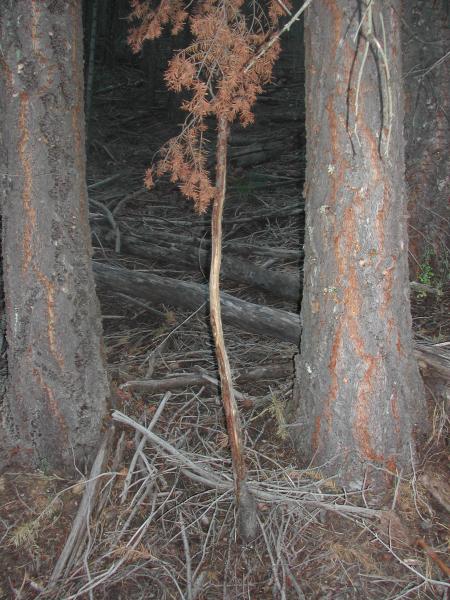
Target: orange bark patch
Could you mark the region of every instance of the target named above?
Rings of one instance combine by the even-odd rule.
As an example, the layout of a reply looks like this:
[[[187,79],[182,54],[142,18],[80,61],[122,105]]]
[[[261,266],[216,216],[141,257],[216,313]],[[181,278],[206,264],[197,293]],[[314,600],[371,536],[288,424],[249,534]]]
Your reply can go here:
[[[0,66],[4,74],[6,82],[6,86],[9,94],[10,93],[11,95],[13,88],[13,75],[11,70],[9,66],[0,53]]]
[[[331,154],[335,157],[339,156],[338,149],[338,126],[336,113],[334,109],[333,100],[333,96],[330,96],[327,101],[326,105],[326,109],[328,116],[329,131],[331,139]]]
[[[361,366],[365,365],[366,369],[358,389],[357,404],[355,408],[356,416],[353,424],[354,436],[361,452],[367,459],[385,463],[385,458],[375,452],[370,431],[370,414],[371,400],[377,381],[376,375],[381,359],[380,355],[374,356],[366,351],[364,339],[360,332],[359,319],[362,302],[355,261],[359,246],[358,242],[355,236],[356,226],[354,210],[351,206],[346,209],[342,222],[343,224],[340,234],[335,237],[334,242],[337,265],[337,272],[336,285],[347,282],[342,298],[343,310],[339,329],[341,333],[344,327],[348,333]],[[336,371],[336,365],[339,358],[338,354],[341,347],[335,344],[336,337],[332,347],[332,359],[329,364],[330,373],[332,381],[330,392],[330,400],[336,398],[338,391],[338,383]]]
[[[64,367],[64,358],[58,350],[56,330],[57,332],[56,323],[55,298],[55,286],[42,272],[37,271],[37,276],[45,291],[46,295],[46,302],[48,318],[47,327],[47,333],[49,342],[49,346],[51,353],[62,370]]]
[[[376,453],[372,446],[372,442],[369,423],[371,400],[370,400],[374,387],[376,370],[379,363],[379,357],[375,357],[370,355],[360,356],[368,366],[360,386],[358,394],[358,403],[356,409],[356,417],[354,423],[354,434],[358,442],[359,447],[365,457],[376,462],[385,462],[385,456]]]
[[[379,144],[377,136],[362,117],[360,123],[358,119],[358,128],[362,134],[361,146],[368,150],[368,157],[373,181],[372,186],[373,188],[378,181],[381,183],[383,178],[381,168],[381,159],[379,151]],[[360,105],[364,103],[364,98],[360,98]]]
[[[388,470],[394,474],[398,472],[397,468],[397,464],[395,458],[393,457],[388,457],[385,463]]]
[[[351,266],[349,270],[348,279],[348,285],[344,292],[344,303],[348,317],[349,331],[357,349],[362,342],[358,332],[358,325],[357,320],[360,314],[361,298],[356,270],[355,266]]]
[[[312,446],[313,452],[316,452],[319,446],[320,441],[321,423],[321,417],[322,416],[318,415],[315,420],[315,426],[314,431],[312,437]]]
[[[22,200],[25,217],[23,244],[23,253],[24,257],[22,267],[22,272],[25,272],[29,267],[33,255],[32,248],[32,237],[36,222],[36,213],[32,203],[32,185],[33,181],[32,174],[32,168],[30,162],[30,158],[27,152],[27,148],[29,140],[29,135],[27,125],[27,120],[29,105],[29,97],[24,91],[20,95],[20,103],[18,125],[20,136],[18,146],[19,157],[23,171],[24,178],[24,182],[22,194]]]
[[[376,222],[376,230],[377,236],[379,240],[379,247],[380,249],[384,248],[385,242],[386,215],[390,200],[390,195],[389,190],[386,184],[384,186],[382,206],[380,208],[377,213]]]
[[[353,344],[355,351],[361,362],[367,364],[367,368],[358,389],[356,412],[356,416],[354,424],[354,434],[360,449],[366,457],[374,460],[375,453],[371,446],[371,437],[369,431],[370,406],[375,382],[374,377],[379,359],[366,352],[364,340],[360,333],[359,326],[359,316],[361,303],[361,299],[357,277],[356,269],[352,267],[348,276],[349,284],[346,289],[344,295],[344,304],[346,308],[348,332]]]
[[[342,148],[349,138],[347,111],[355,114],[355,96],[348,97],[350,91],[340,83],[326,99],[325,107],[329,144],[325,151],[330,155],[328,205],[342,203],[343,212],[333,225],[334,231],[335,283],[336,297],[340,303],[338,315],[339,321],[332,337],[328,367],[330,386],[324,401],[320,416],[316,418],[312,441],[316,450],[324,433],[323,417],[331,425],[333,403],[344,401],[346,374],[343,369],[353,360],[358,369],[356,398],[347,398],[352,404],[354,419],[351,425],[355,443],[363,456],[367,459],[387,464],[390,457],[383,456],[377,447],[379,443],[374,398],[378,398],[378,388],[383,358],[377,350],[371,350],[371,340],[367,340],[362,312],[364,296],[364,268],[376,269],[375,260],[379,260],[380,270],[387,265],[379,259],[378,254],[383,253],[386,220],[389,216],[390,187],[384,184],[384,168],[379,151],[378,131],[373,129],[366,117],[366,98],[374,91],[368,88],[369,82],[364,77],[359,90],[359,113],[357,117],[357,129],[361,143],[355,161],[355,168],[359,168],[363,163],[367,173],[364,190],[356,189],[351,172],[353,165],[346,160]],[[339,5],[331,0],[324,0],[329,14],[332,40],[331,61],[335,60],[340,81],[347,83],[358,71],[358,64],[354,63],[355,50],[350,39],[345,39],[346,32],[343,28],[343,12]],[[376,197],[378,212],[373,226],[375,237],[374,247],[367,257],[360,255],[365,242],[360,224],[371,218],[369,202],[375,202],[372,196]],[[387,278],[384,283],[382,300],[385,314],[392,301],[392,291],[395,263],[387,273]],[[344,347],[350,346],[350,356],[344,356]],[[396,404],[391,410],[399,410]]]
[[[393,281],[394,269],[394,265],[393,265],[383,271],[383,301],[380,306],[380,310],[379,311],[381,319],[385,319],[387,314],[389,314],[389,309],[392,299]],[[395,262],[395,256],[391,259]]]

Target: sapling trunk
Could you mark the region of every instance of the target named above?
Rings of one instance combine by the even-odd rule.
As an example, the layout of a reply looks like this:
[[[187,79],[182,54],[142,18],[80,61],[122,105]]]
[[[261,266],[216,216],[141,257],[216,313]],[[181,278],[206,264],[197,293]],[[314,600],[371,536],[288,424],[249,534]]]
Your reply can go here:
[[[213,204],[211,226],[211,264],[209,284],[210,316],[220,379],[221,392],[230,444],[234,477],[239,526],[239,533],[244,541],[249,541],[255,537],[257,532],[257,520],[255,500],[246,483],[247,471],[245,461],[243,439],[239,413],[234,393],[230,366],[224,340],[221,315],[220,298],[220,274],[222,247],[222,217],[226,191],[227,153],[227,145],[229,134],[229,125],[225,116],[219,116],[218,121],[218,129],[216,171],[216,192]]]

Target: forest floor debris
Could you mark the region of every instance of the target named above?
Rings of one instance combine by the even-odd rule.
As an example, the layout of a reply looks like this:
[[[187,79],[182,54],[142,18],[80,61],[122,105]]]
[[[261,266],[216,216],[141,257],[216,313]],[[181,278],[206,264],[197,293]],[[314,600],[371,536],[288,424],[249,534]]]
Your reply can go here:
[[[448,472],[446,438],[448,434],[448,383],[429,365],[425,374],[434,426],[412,477],[399,474],[393,482],[391,496],[375,507],[369,504],[363,492],[347,494],[317,469],[299,469],[290,445],[284,409],[291,395],[292,377],[269,374],[275,366],[291,368],[296,345],[226,328],[225,333],[234,372],[244,374],[263,367],[267,374],[256,379],[237,379],[250,468],[249,481],[257,496],[260,534],[253,544],[241,545],[236,534],[228,440],[214,377],[216,366],[208,327],[202,310],[176,311],[170,306],[151,307],[134,297],[129,293],[101,295],[108,366],[115,389],[115,435],[110,437],[111,449],[100,458],[92,480],[81,475],[78,481],[65,481],[53,474],[6,471],[0,478],[0,543],[2,548],[1,597],[19,599],[140,598],[201,600],[255,598],[262,599],[432,599],[448,597],[448,499],[443,483]],[[164,113],[164,97],[154,119],[133,117],[146,114],[146,96],[139,87],[115,87],[101,93],[109,98],[105,116],[94,121],[89,177],[96,258],[110,264],[204,283],[203,271],[117,253],[103,244],[99,223],[108,222],[118,251],[117,232],[170,238],[171,234],[201,241],[197,247],[208,249],[207,217],[197,217],[169,183],[150,193],[142,188],[143,173],[154,150],[171,135]],[[260,266],[298,276],[303,223],[300,201],[304,155],[287,145],[288,154],[277,152],[277,161],[243,169],[242,164],[233,167],[225,219],[225,247],[235,247]],[[415,334],[419,341],[447,344],[450,332],[450,292],[444,288],[442,296],[413,292]],[[246,285],[226,283],[226,290],[242,299],[295,313],[298,303],[265,294]],[[156,391],[129,382],[182,379],[197,373],[201,380]],[[278,124],[279,131],[299,121],[298,89],[286,87],[293,94],[282,100],[296,116],[288,125]],[[124,67],[122,75],[130,82],[143,75]],[[64,547],[68,548],[63,568],[56,566]],[[442,345],[443,361],[450,351]],[[261,110],[274,108],[263,101]]]

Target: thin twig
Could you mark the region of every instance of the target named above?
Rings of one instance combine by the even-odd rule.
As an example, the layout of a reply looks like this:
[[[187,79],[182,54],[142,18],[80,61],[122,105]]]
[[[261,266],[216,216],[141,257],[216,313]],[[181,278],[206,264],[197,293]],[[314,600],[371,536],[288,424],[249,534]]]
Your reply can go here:
[[[124,504],[130,486],[134,471],[139,455],[141,455],[147,441],[147,437],[142,436],[131,461],[126,478],[125,479],[123,489],[120,498],[121,503]],[[171,396],[171,392],[167,392],[164,396],[159,405],[147,429],[150,433],[157,422],[166,404]]]
[[[274,33],[267,43],[263,45],[263,46],[257,54],[248,64],[243,71],[248,72],[256,63],[273,45],[281,36],[285,32],[290,30],[291,26],[298,20],[305,10],[309,7],[313,0],[306,0],[300,8],[286,24],[278,31]]]
[[[186,572],[186,576],[187,596],[188,600],[193,600],[192,574],[192,567],[191,558],[188,539],[187,540],[186,530],[183,517],[181,511],[179,517],[180,528],[184,551],[185,558]]]

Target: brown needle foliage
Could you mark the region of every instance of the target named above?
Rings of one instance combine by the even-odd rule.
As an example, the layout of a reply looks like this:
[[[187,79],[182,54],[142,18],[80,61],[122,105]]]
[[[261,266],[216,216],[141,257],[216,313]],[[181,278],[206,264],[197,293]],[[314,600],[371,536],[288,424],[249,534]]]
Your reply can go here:
[[[208,128],[204,119],[209,116],[225,117],[229,123],[238,120],[244,127],[253,122],[252,108],[265,83],[271,80],[273,66],[279,54],[280,48],[278,40],[264,52],[260,52],[276,29],[279,18],[291,5],[289,0],[282,3],[276,0],[270,0],[265,7],[257,3],[244,4],[244,0],[198,0],[194,5],[190,1],[191,17],[182,0],[162,0],[155,5],[149,0],[131,0],[132,11],[129,20],[137,20],[138,24],[130,30],[129,43],[134,51],[138,52],[145,41],[160,36],[163,26],[170,25],[174,34],[178,33],[188,19],[193,42],[186,48],[177,52],[170,62],[165,77],[168,88],[174,92],[189,91],[189,99],[181,103],[188,116],[180,135],[170,140],[161,151],[160,159],[155,166],[147,171],[145,181],[147,187],[152,188],[154,175],[160,176],[170,172],[171,181],[177,182],[182,193],[194,201],[196,210],[201,213],[206,210],[215,194],[215,189],[207,169],[207,141],[205,134]]]

